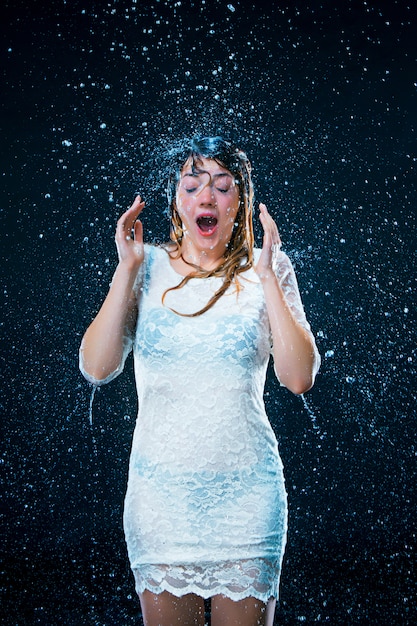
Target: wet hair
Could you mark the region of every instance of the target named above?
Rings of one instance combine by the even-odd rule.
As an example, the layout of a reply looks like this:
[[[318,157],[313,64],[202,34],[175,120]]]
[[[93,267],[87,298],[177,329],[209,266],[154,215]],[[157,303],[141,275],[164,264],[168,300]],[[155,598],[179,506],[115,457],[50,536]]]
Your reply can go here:
[[[219,136],[211,137],[193,138],[186,147],[181,154],[177,154],[173,161],[167,187],[167,194],[171,224],[171,239],[174,244],[174,249],[167,247],[168,253],[174,258],[181,258],[195,270],[184,277],[178,285],[165,291],[162,299],[163,303],[167,292],[182,288],[191,278],[223,277],[223,283],[206,305],[200,310],[191,314],[176,313],[189,317],[194,317],[202,314],[212,307],[234,282],[238,292],[239,290],[238,275],[253,266],[253,253],[254,241],[252,217],[253,203],[253,186],[251,178],[251,165],[246,154],[235,145]],[[182,223],[176,204],[176,194],[182,171],[185,165],[190,162],[193,173],[198,171],[198,167],[202,164],[202,159],[211,159],[227,170],[233,175],[239,190],[239,206],[231,238],[226,248],[224,261],[216,268],[212,270],[206,270],[185,260],[181,252],[181,244],[183,236]]]

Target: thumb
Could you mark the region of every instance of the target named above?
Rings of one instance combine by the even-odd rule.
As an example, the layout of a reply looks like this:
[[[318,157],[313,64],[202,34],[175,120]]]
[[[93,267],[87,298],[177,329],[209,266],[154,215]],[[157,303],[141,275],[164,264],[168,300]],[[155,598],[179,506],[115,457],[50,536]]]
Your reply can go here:
[[[134,225],[134,239],[136,243],[143,243],[143,225],[141,221],[137,219]]]

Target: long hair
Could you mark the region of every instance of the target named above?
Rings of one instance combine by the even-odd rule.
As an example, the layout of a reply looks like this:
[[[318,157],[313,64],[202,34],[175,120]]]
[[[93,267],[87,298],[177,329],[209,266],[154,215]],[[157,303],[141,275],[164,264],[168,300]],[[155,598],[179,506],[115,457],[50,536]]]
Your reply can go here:
[[[252,215],[253,205],[253,186],[251,178],[251,165],[246,154],[230,142],[220,137],[213,137],[193,138],[187,148],[173,162],[167,186],[167,194],[171,224],[170,238],[176,246],[167,252],[174,258],[181,258],[195,270],[184,277],[178,285],[165,291],[162,298],[163,303],[168,292],[180,289],[192,278],[223,277],[223,283],[204,307],[195,313],[187,314],[177,312],[172,309],[175,313],[188,317],[193,317],[203,314],[212,307],[234,282],[238,292],[239,288],[238,275],[253,266],[253,253],[254,241]],[[224,261],[216,268],[212,270],[206,270],[185,260],[181,252],[181,244],[183,236],[182,223],[176,207],[176,195],[182,169],[186,163],[190,161],[193,173],[201,165],[202,159],[211,159],[230,172],[234,177],[238,185],[239,195],[239,206],[233,231],[225,252]]]

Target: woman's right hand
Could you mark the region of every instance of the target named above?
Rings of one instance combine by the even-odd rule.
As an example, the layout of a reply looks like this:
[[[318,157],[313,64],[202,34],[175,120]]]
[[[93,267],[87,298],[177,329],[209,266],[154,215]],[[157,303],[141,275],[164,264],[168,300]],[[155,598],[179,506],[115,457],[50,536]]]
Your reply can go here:
[[[115,239],[120,263],[126,264],[137,270],[142,263],[144,258],[143,227],[141,221],[137,219],[146,204],[139,195],[135,199],[132,205],[118,220],[117,225]]]

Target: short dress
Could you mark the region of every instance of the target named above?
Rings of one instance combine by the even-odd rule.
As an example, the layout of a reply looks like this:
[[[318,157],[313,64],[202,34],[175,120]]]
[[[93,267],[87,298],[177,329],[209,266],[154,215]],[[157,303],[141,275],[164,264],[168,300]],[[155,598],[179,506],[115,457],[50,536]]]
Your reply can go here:
[[[251,596],[265,602],[278,595],[280,574],[287,533],[287,499],[282,465],[275,435],[265,411],[263,396],[267,368],[271,353],[271,334],[262,287],[254,269],[239,274],[239,286],[234,285],[205,313],[196,317],[184,317],[178,313],[193,313],[203,308],[222,283],[222,278],[193,278],[180,289],[168,292],[163,305],[162,296],[166,290],[179,284],[182,278],[171,266],[167,252],[162,247],[145,245],[145,260],[137,277],[138,319],[134,337],[126,337],[125,357],[133,344],[134,364],[139,408],[132,444],[124,512],[124,528],[129,558],[138,594],[146,589],[156,594],[167,591],[177,596],[193,593],[206,598],[220,593],[236,601]],[[301,301],[293,268],[287,256],[280,252],[277,274],[289,304],[298,321],[311,333]],[[109,379],[120,373],[123,364]]]

